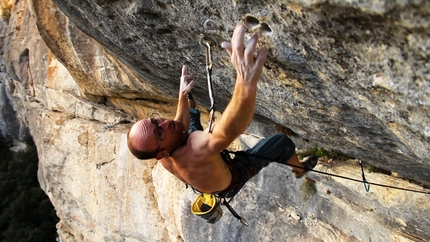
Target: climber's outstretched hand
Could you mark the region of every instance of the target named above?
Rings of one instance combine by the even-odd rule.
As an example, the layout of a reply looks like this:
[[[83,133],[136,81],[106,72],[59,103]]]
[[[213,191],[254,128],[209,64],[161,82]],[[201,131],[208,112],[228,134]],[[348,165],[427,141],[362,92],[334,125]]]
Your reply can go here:
[[[236,84],[234,88],[232,97],[217,124],[213,126],[212,133],[208,134],[209,138],[206,146],[209,151],[214,154],[221,151],[226,148],[240,135],[244,132],[249,125],[254,115],[257,90],[257,83],[260,78],[266,56],[266,49],[263,47],[257,49],[258,34],[253,34],[247,44],[244,43],[246,29],[245,24],[241,23],[236,26],[233,34],[231,43],[227,42],[222,43],[222,47],[226,49],[231,58],[231,62],[237,73]]]
[[[244,39],[246,27],[243,23],[239,23],[235,28],[231,42],[223,42],[222,47],[227,50],[231,58],[231,62],[236,70],[237,74],[237,81],[242,81],[251,83],[256,84],[261,76],[262,70],[267,53],[266,48],[262,47],[257,49],[258,33],[254,33],[246,45],[245,46]]]

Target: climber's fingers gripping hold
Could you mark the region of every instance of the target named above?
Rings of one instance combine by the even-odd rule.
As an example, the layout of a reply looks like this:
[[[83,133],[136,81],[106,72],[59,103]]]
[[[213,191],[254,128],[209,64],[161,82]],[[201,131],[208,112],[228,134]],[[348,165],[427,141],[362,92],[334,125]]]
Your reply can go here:
[[[237,72],[237,79],[247,82],[257,82],[261,75],[264,62],[267,54],[266,50],[263,46],[257,50],[258,34],[254,33],[245,47],[244,41],[244,37],[246,30],[246,26],[242,23],[236,26],[234,33],[233,32],[232,42],[223,42],[222,47],[226,49],[231,57],[231,61],[233,65]]]
[[[182,73],[180,81],[180,90],[181,94],[185,95],[191,92],[191,91],[195,84],[194,78],[192,75],[188,75],[188,70],[187,66],[184,65],[182,69]]]

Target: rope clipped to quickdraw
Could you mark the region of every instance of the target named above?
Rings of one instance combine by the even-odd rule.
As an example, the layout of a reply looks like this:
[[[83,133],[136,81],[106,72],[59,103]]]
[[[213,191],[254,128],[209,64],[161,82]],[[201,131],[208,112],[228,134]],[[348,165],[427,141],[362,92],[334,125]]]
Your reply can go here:
[[[359,162],[361,169],[363,182],[366,192],[369,192],[370,188],[370,185],[366,179],[364,174],[364,170],[363,165],[360,159]]]
[[[211,48],[211,41],[206,38],[204,37],[206,36],[202,36],[199,43],[203,46],[206,47],[206,63],[207,79],[209,95],[211,105],[210,108],[210,116],[208,132],[211,133],[212,131],[212,126],[215,109],[215,103],[213,86],[212,79],[212,68],[213,66]]]
[[[349,177],[333,174],[313,169],[307,169],[309,173],[309,171],[329,176],[335,177],[352,181],[357,182],[363,182],[363,180],[365,180],[365,184],[368,188],[371,185],[388,188],[393,189],[401,190],[411,192],[426,194],[430,195],[430,191],[422,191],[418,190],[399,187],[388,185],[377,183],[372,182],[368,182],[365,178],[361,180]],[[246,153],[244,154],[255,157],[260,159],[265,160],[281,163],[283,163],[283,161],[270,158],[254,154]],[[285,165],[287,165],[292,167],[299,168],[303,169],[303,167],[297,166],[289,163]],[[236,154],[234,153],[238,153],[234,151],[229,151],[229,153]],[[364,169],[362,169],[363,175],[364,177]]]

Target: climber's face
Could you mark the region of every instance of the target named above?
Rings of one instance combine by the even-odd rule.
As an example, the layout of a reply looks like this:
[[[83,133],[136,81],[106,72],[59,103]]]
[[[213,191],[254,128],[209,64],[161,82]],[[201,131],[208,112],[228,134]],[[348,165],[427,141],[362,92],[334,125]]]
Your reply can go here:
[[[152,156],[160,159],[168,155],[169,152],[173,150],[185,140],[187,134],[182,123],[162,118],[155,114],[152,114],[150,118],[141,120],[134,124],[129,133],[129,142],[130,151],[138,157],[133,151],[134,148],[142,152],[155,154]]]

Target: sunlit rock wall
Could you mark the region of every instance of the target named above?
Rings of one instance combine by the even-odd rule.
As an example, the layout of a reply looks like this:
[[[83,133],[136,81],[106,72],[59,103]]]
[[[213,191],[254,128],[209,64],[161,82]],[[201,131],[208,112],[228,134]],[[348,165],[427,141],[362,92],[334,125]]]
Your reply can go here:
[[[145,90],[143,86],[153,87],[167,95],[175,96],[179,84],[173,77],[177,76],[182,64],[187,64],[199,81],[195,92],[200,103],[208,105],[204,67],[205,50],[199,44],[199,34],[204,34],[218,43],[229,38],[236,24],[248,14],[256,17],[262,23],[267,23],[272,32],[260,41],[270,50],[261,82],[256,108],[258,119],[271,123],[275,122],[287,127],[299,136],[323,144],[328,148],[341,152],[418,180],[429,181],[429,129],[430,77],[428,62],[429,56],[429,15],[430,3],[426,1],[318,1],[168,1],[67,1],[53,0],[77,26],[95,39],[113,55],[124,63],[138,75],[129,88],[116,88],[117,95],[129,97],[133,93],[144,98],[156,92]],[[214,53],[214,79],[218,108],[223,109],[228,102],[234,82],[234,74],[225,51],[216,49]],[[208,18],[220,22],[220,30],[205,30],[203,24]],[[102,94],[90,92],[94,95],[106,96]]]
[[[246,136],[241,137],[243,148],[260,138],[276,132],[274,123],[290,128],[298,147],[318,145],[360,159],[367,164],[393,171],[393,176],[366,172],[369,181],[414,189],[423,189],[399,176],[429,184],[429,90],[429,5],[427,1],[408,3],[385,1],[213,1],[170,2],[144,1],[66,1],[19,1],[15,6],[4,34],[3,47],[6,73],[2,73],[2,95],[18,115],[15,123],[24,131],[28,128],[38,149],[39,159],[39,181],[54,205],[59,217],[58,232],[62,241],[350,241],[428,241],[430,207],[427,195],[371,186],[370,192],[365,192],[362,184],[314,174],[309,176],[316,181],[317,194],[307,197],[303,179],[295,180],[287,167],[271,165],[248,183],[231,205],[250,222],[246,229],[224,208],[225,215],[217,225],[210,225],[190,213],[190,205],[196,195],[168,173],[155,161],[138,161],[127,151],[126,134],[131,122],[155,112],[167,117],[174,117],[181,65],[187,64],[198,81],[194,93],[206,120],[208,102],[204,64],[205,52],[198,42],[201,33],[219,42],[230,38],[234,26],[248,13],[271,26],[272,34],[262,38],[260,42],[270,49],[259,91],[255,119]],[[214,79],[218,110],[222,110],[228,102],[234,83],[234,72],[224,51],[214,47]],[[362,179],[357,159],[327,165],[323,162],[316,169],[336,174]],[[219,21],[223,27],[216,31],[208,31],[203,28],[204,21],[209,18]]]

